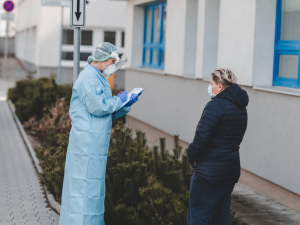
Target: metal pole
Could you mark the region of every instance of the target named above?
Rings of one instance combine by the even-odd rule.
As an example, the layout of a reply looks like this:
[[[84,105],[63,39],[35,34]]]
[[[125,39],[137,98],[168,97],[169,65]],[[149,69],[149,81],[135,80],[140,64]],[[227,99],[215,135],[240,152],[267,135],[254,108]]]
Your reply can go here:
[[[79,74],[80,70],[80,53],[81,35],[80,29],[79,27],[75,27],[74,30],[74,62],[73,79],[73,84],[74,84]]]
[[[61,83],[61,67],[62,53],[63,37],[63,30],[64,30],[63,26],[64,10],[64,6],[62,6],[61,9],[61,32],[60,47],[59,58],[59,62],[57,74],[57,79],[56,83],[60,85]]]
[[[3,76],[5,78],[7,78],[7,66],[8,50],[8,43],[9,27],[9,22],[7,19],[6,24],[6,35],[5,39],[4,54],[4,63],[3,67],[4,65]]]

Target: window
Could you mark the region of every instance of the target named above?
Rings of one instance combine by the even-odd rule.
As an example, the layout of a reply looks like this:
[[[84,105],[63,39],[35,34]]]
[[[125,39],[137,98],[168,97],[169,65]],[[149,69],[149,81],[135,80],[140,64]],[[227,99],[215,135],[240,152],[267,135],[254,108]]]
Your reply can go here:
[[[125,45],[125,32],[122,32],[121,46],[122,47],[126,46]]]
[[[273,85],[279,86],[283,86],[293,88],[300,88],[299,52],[299,48],[300,16],[300,0],[277,0],[276,30],[275,39],[274,70]]]
[[[93,35],[93,31],[89,31],[83,30],[81,33],[81,45],[85,45],[92,46],[92,41],[93,41],[92,37]],[[64,30],[63,33],[63,44],[68,45],[73,45],[74,43],[74,31],[72,30]]]
[[[83,45],[92,46],[93,38],[93,31],[89,31],[83,30],[82,32],[81,41],[81,45]]]
[[[63,44],[68,45],[73,45],[74,37],[74,31],[72,30],[63,30]]]
[[[166,20],[167,13],[166,10],[166,2],[147,6],[145,8],[144,42],[143,49],[143,66],[146,67],[161,69],[164,69],[165,53],[165,42]]]
[[[64,60],[73,61],[74,59],[74,57],[73,52],[62,52],[62,60]],[[87,61],[87,58],[92,54],[90,53],[80,53],[80,61]]]
[[[108,42],[114,45],[115,45],[116,33],[116,32],[105,31],[104,34],[104,42]]]

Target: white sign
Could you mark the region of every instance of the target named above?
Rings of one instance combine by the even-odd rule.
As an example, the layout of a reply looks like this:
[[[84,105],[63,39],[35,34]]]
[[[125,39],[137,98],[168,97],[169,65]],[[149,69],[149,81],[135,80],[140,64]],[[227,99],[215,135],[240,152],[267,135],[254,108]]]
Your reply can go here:
[[[15,20],[14,19],[14,14],[10,13],[4,13],[6,14],[2,14],[2,20],[11,21]]]
[[[86,3],[85,0],[71,0],[71,27],[85,27],[85,7]]]
[[[70,5],[70,0],[42,0],[42,5],[49,6],[64,6],[69,7]]]

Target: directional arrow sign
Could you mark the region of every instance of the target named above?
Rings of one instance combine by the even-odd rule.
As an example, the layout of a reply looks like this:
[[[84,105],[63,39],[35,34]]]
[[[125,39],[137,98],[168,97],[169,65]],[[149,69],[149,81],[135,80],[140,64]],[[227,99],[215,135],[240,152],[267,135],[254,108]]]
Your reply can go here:
[[[84,27],[85,25],[85,9],[86,1],[84,0],[71,0],[71,27]]]

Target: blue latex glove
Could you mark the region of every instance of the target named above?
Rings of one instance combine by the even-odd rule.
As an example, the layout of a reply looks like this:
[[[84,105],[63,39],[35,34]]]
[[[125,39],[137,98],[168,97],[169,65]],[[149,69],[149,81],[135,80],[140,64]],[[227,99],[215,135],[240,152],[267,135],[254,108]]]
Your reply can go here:
[[[126,102],[127,100],[127,95],[128,95],[127,91],[125,91],[120,93],[116,96],[120,98],[122,103]]]
[[[133,93],[131,96],[130,100],[125,106],[125,107],[129,107],[138,101],[139,96]]]

